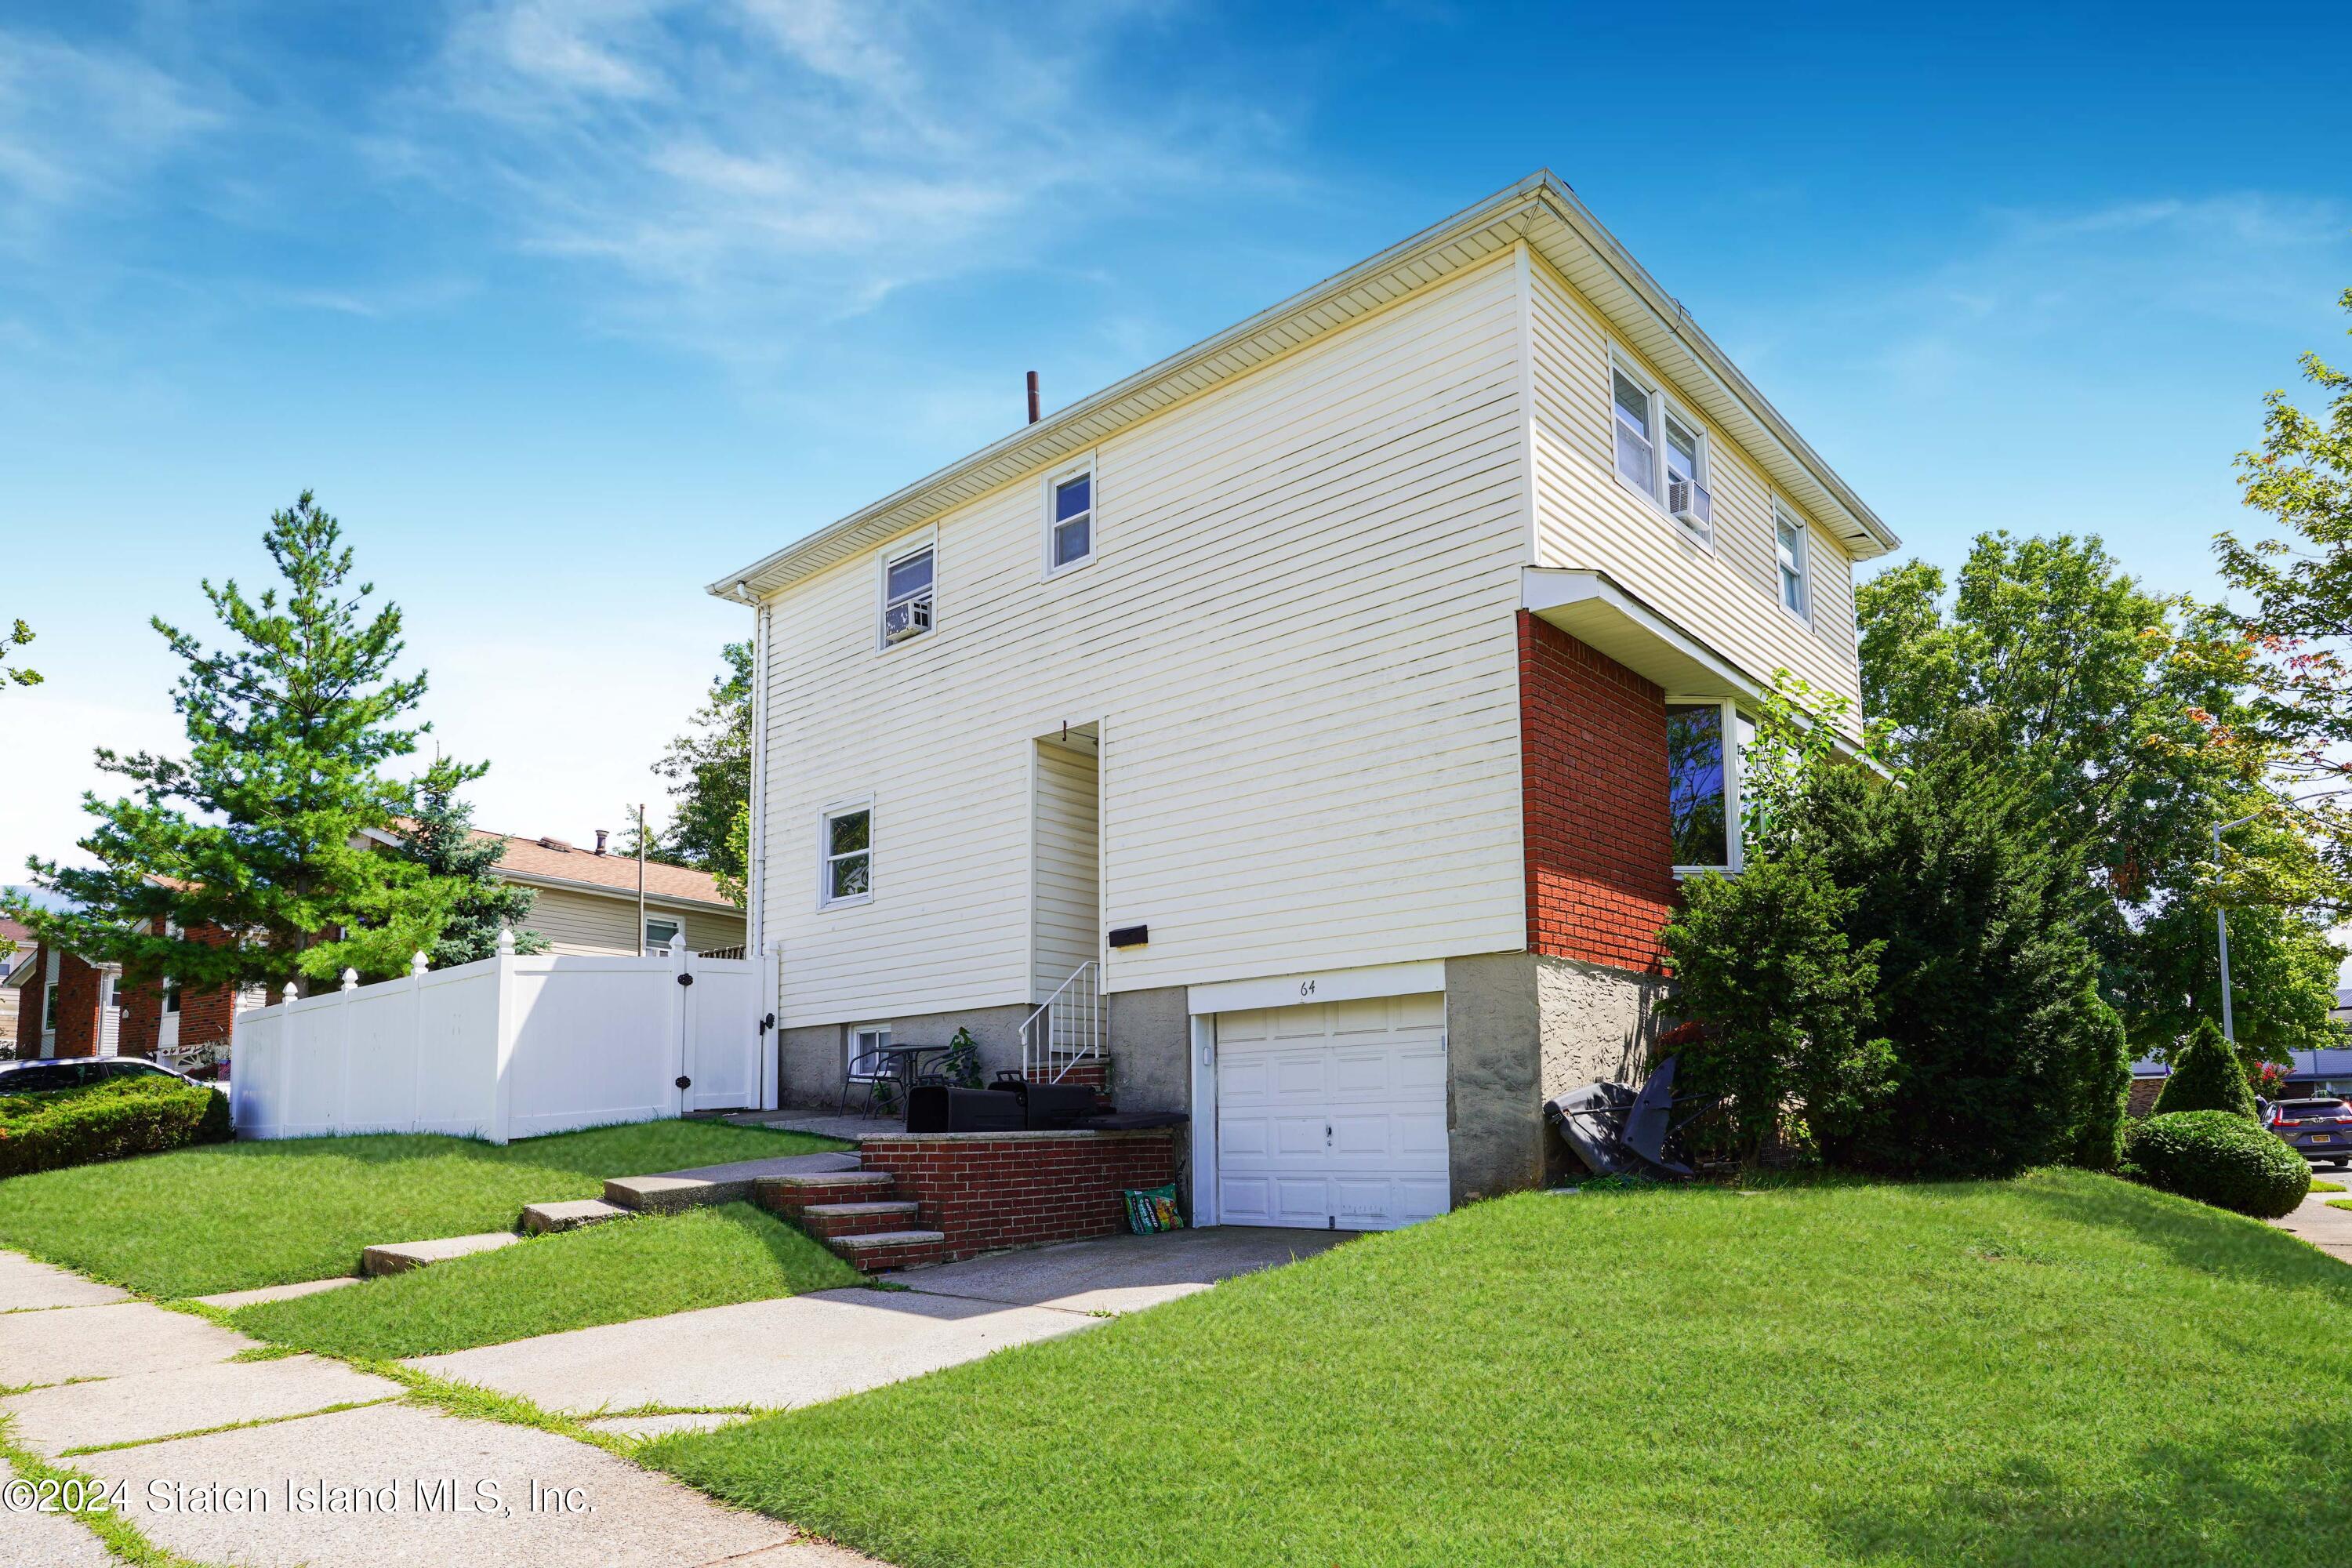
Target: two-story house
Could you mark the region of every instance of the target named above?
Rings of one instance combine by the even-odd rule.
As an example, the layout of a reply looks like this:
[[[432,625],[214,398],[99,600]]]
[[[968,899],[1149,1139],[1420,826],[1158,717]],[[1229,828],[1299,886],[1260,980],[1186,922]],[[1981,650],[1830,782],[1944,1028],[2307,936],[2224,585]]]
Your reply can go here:
[[[1852,563],[1895,547],[1892,534],[1562,183],[1540,173],[1305,292],[826,526],[711,586],[757,611],[751,942],[778,959],[779,1079],[786,1100],[830,1100],[861,1045],[937,1041],[969,1025],[990,1067],[1059,1072],[1101,1040],[1122,1109],[1187,1110],[1194,1220],[1347,1228],[1400,1225],[1544,1176],[1544,1099],[1590,1078],[1637,1074],[1667,989],[1657,939],[1685,871],[1737,865],[1741,714],[1783,668],[1822,689],[1859,697]]]

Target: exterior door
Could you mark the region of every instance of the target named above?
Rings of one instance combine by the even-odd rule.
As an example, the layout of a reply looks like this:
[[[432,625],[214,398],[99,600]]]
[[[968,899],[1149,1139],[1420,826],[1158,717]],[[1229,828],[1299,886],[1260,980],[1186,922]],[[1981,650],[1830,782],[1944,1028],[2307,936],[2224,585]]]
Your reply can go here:
[[[1346,1229],[1390,1229],[1443,1214],[1451,1205],[1443,995],[1434,994],[1219,1014],[1215,1018],[1218,1216],[1222,1224]]]

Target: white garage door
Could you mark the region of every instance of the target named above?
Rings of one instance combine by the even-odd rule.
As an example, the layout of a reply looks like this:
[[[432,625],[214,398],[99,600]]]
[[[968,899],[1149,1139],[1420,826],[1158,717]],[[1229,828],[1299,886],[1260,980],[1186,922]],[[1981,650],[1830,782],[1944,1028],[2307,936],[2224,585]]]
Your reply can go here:
[[[1218,1217],[1225,1224],[1349,1229],[1391,1228],[1441,1215],[1450,1206],[1443,994],[1223,1013],[1215,1016]]]

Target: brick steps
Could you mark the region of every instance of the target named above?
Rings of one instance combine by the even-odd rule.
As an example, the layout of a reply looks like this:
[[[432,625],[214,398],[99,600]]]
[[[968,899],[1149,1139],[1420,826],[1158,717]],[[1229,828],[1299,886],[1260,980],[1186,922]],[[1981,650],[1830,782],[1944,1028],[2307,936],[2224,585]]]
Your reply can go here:
[[[753,1201],[796,1224],[853,1266],[868,1274],[940,1260],[947,1239],[942,1232],[919,1228],[919,1204],[896,1196],[896,1179],[887,1173],[858,1171],[763,1177],[752,1185]]]
[[[839,1239],[908,1229],[918,1224],[919,1205],[912,1200],[890,1200],[813,1204],[802,1206],[798,1215],[803,1226],[819,1239],[830,1243]]]
[[[938,1230],[905,1229],[843,1237],[826,1243],[835,1251],[861,1270],[871,1272],[905,1268],[937,1261],[944,1250],[946,1234]]]

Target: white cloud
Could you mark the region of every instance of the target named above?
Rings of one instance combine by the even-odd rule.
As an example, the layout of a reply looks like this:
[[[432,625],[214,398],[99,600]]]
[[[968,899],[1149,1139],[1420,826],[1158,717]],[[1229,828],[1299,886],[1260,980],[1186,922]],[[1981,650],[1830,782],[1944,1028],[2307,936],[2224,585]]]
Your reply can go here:
[[[198,88],[126,53],[76,46],[0,28],[0,244],[23,252],[58,213],[102,201],[193,138],[221,126],[226,116],[217,94]]]
[[[1148,49],[1125,49],[1136,17],[1125,7],[1045,3],[1008,19],[944,4],[884,7],[802,0],[731,0],[709,7],[622,0],[583,5],[506,0],[456,25],[433,77],[394,104],[375,147],[382,169],[423,177],[489,212],[519,248],[581,262],[611,289],[607,326],[744,361],[774,357],[814,324],[863,311],[912,283],[1032,263],[1096,227],[1145,191],[1161,197],[1262,173],[1281,128],[1265,110],[1156,87]]]

